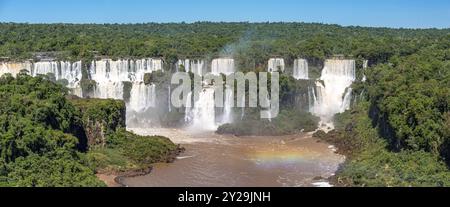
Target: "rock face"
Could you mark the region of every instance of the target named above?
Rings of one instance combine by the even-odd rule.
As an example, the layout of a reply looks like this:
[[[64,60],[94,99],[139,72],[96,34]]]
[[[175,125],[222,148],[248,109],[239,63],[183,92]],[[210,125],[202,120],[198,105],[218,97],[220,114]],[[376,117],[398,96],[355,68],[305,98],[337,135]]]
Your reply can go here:
[[[69,100],[79,109],[82,115],[82,120],[84,127],[86,135],[89,148],[96,146],[102,147],[106,145],[106,139],[108,135],[116,131],[116,129],[121,127],[125,127],[125,121],[126,109],[124,101],[117,100],[85,99],[71,97]]]
[[[97,121],[85,120],[87,121],[83,121],[87,138],[88,140],[88,146],[99,146],[104,147],[106,143],[105,131],[105,127],[104,126],[106,125],[104,121],[100,121],[96,120]]]

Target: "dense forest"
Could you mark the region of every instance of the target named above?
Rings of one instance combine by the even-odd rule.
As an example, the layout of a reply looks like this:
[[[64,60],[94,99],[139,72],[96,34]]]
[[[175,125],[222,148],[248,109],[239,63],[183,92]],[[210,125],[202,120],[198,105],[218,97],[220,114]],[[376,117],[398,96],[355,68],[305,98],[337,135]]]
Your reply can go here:
[[[170,161],[171,154],[177,151],[177,147],[165,137],[142,137],[124,130],[125,124],[122,118],[125,108],[123,101],[89,99],[91,100],[75,99],[68,96],[68,90],[64,87],[49,80],[47,76],[32,77],[23,72],[15,78],[8,74],[0,77],[0,186],[106,186],[103,182],[97,179],[95,173],[107,170],[118,172],[145,169],[153,162]]]
[[[311,70],[318,70],[325,59],[337,55],[351,57],[361,64],[363,59],[369,60],[369,68],[357,71],[366,75],[366,82],[358,81],[353,84],[354,96],[352,109],[335,117],[336,129],[328,133],[317,132],[315,136],[337,145],[348,158],[334,178],[337,184],[349,186],[450,186],[450,29],[400,29],[353,27],[343,27],[335,25],[296,23],[221,23],[201,22],[190,24],[96,24],[26,24],[0,23],[0,56],[8,61],[35,58],[41,52],[50,53],[60,59],[83,60],[106,56],[114,58],[161,57],[167,63],[175,63],[177,59],[201,57],[230,56],[236,59],[239,71],[265,70],[264,65],[269,57],[279,56],[285,58],[288,63],[299,57],[306,58],[311,64]],[[44,77],[32,78],[23,73],[15,79],[6,75],[0,79],[0,153],[0,175],[7,184],[15,186],[101,185],[92,174],[97,168],[91,164],[96,160],[104,168],[121,169],[119,163],[137,163],[139,158],[126,158],[130,153],[124,152],[120,145],[127,136],[121,127],[108,132],[106,148],[95,148],[86,152],[87,137],[73,132],[77,128],[84,128],[82,110],[75,109],[76,104],[65,99],[66,89],[49,81]],[[285,126],[286,131],[297,130],[295,126],[286,126],[286,123],[309,122],[315,118],[310,116],[307,120],[296,120],[295,114],[305,116],[288,110],[282,112],[280,122],[271,123],[271,128]],[[281,94],[296,90],[296,82],[285,77],[285,87],[281,87]],[[168,151],[175,149],[161,138],[159,146]],[[245,134],[241,129],[224,126],[218,131],[230,129]],[[108,153],[118,154],[115,160],[105,160]],[[45,176],[57,171],[62,173],[52,176]],[[154,152],[136,154],[143,157]],[[76,179],[66,180],[66,175]],[[284,103],[289,104],[288,95]]]
[[[450,186],[450,172],[448,167],[450,163],[450,133],[449,109],[450,103],[450,38],[446,38],[424,47],[411,55],[398,55],[389,59],[387,63],[377,65],[366,70],[367,81],[353,84],[358,93],[363,93],[358,102],[354,105],[353,109],[335,117],[339,127],[334,131],[328,134],[320,132],[315,135],[337,144],[340,148],[349,158],[336,177],[336,182],[343,185],[372,186]]]
[[[269,57],[278,56],[285,57],[288,61],[298,57],[305,57],[311,62],[319,61],[331,56],[340,54],[368,59],[371,64],[383,63],[388,61],[394,55],[409,55],[417,52],[420,48],[434,43],[442,39],[448,39],[450,30],[427,29],[423,30],[353,27],[344,27],[337,25],[333,25],[298,23],[221,23],[200,22],[191,24],[177,23],[158,24],[154,23],[142,24],[85,24],[81,25],[73,24],[32,24],[0,23],[0,56],[16,59],[34,58],[33,53],[40,52],[56,52],[62,59],[75,59],[92,58],[96,56],[106,56],[115,58],[136,57],[163,57],[168,63],[173,62],[178,58],[218,56],[220,55],[235,56],[244,71],[249,66],[257,66],[266,62]]]

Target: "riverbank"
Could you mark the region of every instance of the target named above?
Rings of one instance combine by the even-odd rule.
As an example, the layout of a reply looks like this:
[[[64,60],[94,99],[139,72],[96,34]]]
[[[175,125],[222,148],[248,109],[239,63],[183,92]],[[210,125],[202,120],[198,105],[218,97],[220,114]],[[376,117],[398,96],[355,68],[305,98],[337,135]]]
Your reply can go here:
[[[437,156],[425,151],[404,150],[398,151],[392,150],[387,140],[379,135],[378,129],[373,127],[373,121],[367,115],[368,106],[367,103],[361,103],[349,111],[337,115],[335,119],[336,123],[336,129],[326,133],[320,131],[315,133],[313,136],[325,142],[331,143],[337,147],[337,153],[343,154],[347,157],[346,161],[341,164],[335,175],[328,179],[332,185],[343,187],[390,187],[394,186],[401,187],[418,187],[449,186],[450,177],[448,166]]]
[[[181,144],[187,150],[172,163],[157,163],[153,165],[153,170],[147,175],[120,179],[123,185],[137,187],[247,187],[258,187],[329,186],[326,179],[334,174],[340,163],[344,162],[345,157],[335,153],[333,148],[328,144],[313,138],[311,134],[303,134],[279,136],[254,137],[256,136],[238,137],[230,135],[221,135],[210,132],[196,133],[180,129],[128,129],[138,134],[145,135],[162,135],[170,138],[175,144]]]
[[[108,187],[126,187],[128,186],[121,181],[126,178],[131,178],[140,176],[144,176],[150,174],[153,168],[153,165],[148,165],[148,166],[140,168],[141,169],[131,169],[124,171],[121,172],[113,170],[107,170],[103,169],[96,173],[97,178],[104,182]],[[177,148],[170,153],[164,158],[161,160],[165,160],[166,163],[173,163],[181,153],[183,153],[185,149],[179,145],[177,145]]]
[[[174,161],[178,155],[184,151],[184,148],[172,142],[169,138],[161,136],[140,136],[121,128],[107,137],[107,141],[105,146],[95,146],[88,150],[86,157],[86,161],[91,168],[97,172],[97,177],[102,179],[106,183],[110,185],[115,186],[111,180],[111,178],[115,176],[120,178],[144,175],[150,173],[153,164],[160,162],[169,163]],[[121,179],[114,178],[116,181]]]

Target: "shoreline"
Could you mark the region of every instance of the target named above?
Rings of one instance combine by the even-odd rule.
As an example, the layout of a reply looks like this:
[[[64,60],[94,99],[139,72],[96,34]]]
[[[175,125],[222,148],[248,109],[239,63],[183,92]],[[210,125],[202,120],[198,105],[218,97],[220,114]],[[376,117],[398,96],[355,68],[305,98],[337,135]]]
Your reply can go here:
[[[140,176],[144,176],[150,174],[153,169],[153,164],[140,169],[137,169],[129,170],[122,172],[106,171],[102,172],[98,172],[95,174],[97,178],[104,182],[107,186],[108,187],[129,187],[123,183],[121,179],[127,178],[131,178]],[[169,153],[165,159],[165,163],[172,163],[176,160],[179,155],[185,151],[185,148],[183,147],[179,144],[177,144],[177,148],[170,153]]]
[[[341,165],[347,161],[347,156],[338,152],[340,151],[333,144],[333,143],[313,136],[313,133],[302,133],[300,134],[296,134],[280,136],[269,136],[274,137],[287,138],[285,139],[280,139],[280,143],[286,144],[299,139],[310,139],[315,142],[324,144],[328,145],[328,149],[332,151],[333,153],[343,157],[343,161],[339,164],[339,168],[334,171],[332,175],[327,177],[317,176],[312,180],[316,183],[327,183],[332,186],[318,185],[311,183],[312,187],[340,187],[336,183],[334,179],[335,174],[339,171]],[[129,187],[123,183],[124,179],[129,178],[141,177],[148,175],[152,173],[154,164],[158,163],[154,163],[151,165],[144,169],[125,171],[127,172],[106,172],[96,173],[97,177],[107,184],[108,187]],[[181,147],[180,143],[178,143],[178,149],[183,149],[182,151],[178,150],[174,150],[178,152],[171,155],[169,160],[165,163],[172,163],[176,160],[179,155],[185,151],[184,147]],[[240,139],[255,138],[253,139],[262,138],[268,138],[268,136],[238,136],[230,135],[236,138]],[[183,144],[193,144],[192,142]]]

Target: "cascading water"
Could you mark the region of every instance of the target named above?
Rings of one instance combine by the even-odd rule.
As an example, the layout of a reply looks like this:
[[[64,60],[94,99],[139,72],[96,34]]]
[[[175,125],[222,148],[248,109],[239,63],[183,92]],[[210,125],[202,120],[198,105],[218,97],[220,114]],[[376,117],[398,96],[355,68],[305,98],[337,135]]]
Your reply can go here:
[[[270,58],[268,62],[268,72],[276,72],[281,70],[281,72],[284,72],[285,68],[285,63],[283,58]]]
[[[218,75],[222,73],[226,75],[228,75],[234,73],[235,71],[234,59],[228,58],[219,58],[217,59],[213,59],[211,65],[211,73],[215,75]]]
[[[146,59],[142,59],[134,61],[131,61],[133,67],[130,68],[131,72],[130,71],[130,76],[132,77],[134,71],[134,80],[137,81],[143,81],[145,73],[151,73],[156,71],[163,70],[163,64],[161,59],[156,59],[148,58]]]
[[[183,60],[178,60],[177,65],[176,63],[177,69],[178,73],[179,72],[182,65],[184,68],[185,72],[191,72],[198,75],[203,75],[205,70],[205,67],[206,65],[204,60],[192,60],[187,59]]]
[[[123,81],[130,81],[128,78],[128,61],[122,60],[114,61],[107,59],[103,59],[105,60],[92,61],[90,71],[91,79],[96,82],[96,86],[92,95],[93,97],[98,98],[106,99],[108,98],[122,100],[123,98]]]
[[[294,78],[298,80],[302,79],[306,80],[309,79],[309,69],[307,60],[303,59],[296,59],[295,61],[294,59],[293,76]]]
[[[333,121],[334,114],[345,112],[344,111],[350,108],[351,92],[353,91],[349,88],[355,79],[355,60],[338,60],[334,59],[332,60],[326,60],[320,79],[316,83],[316,90],[311,90],[310,95],[314,100],[310,108],[311,113],[319,117],[320,117],[321,122],[319,127],[326,131],[334,128]]]
[[[171,112],[172,112],[172,108],[171,97],[170,99],[171,95],[171,86],[169,83],[168,90],[168,97],[167,95],[168,99],[168,103],[167,101],[168,105],[168,111]]]
[[[199,99],[191,106],[192,93],[188,93],[188,101],[185,113],[185,121],[190,124],[192,129],[208,131],[212,131],[217,129],[215,118],[215,101],[214,97],[215,87],[205,84],[201,90],[199,94]],[[229,58],[221,58],[212,60],[211,67],[211,73],[215,75],[224,74],[229,75],[235,71],[234,64],[234,60]],[[223,113],[221,123],[232,123],[232,107],[234,99],[233,93],[230,88],[226,88],[225,93],[225,97]]]
[[[144,77],[145,73],[150,73],[158,70],[162,70],[162,60],[158,59],[147,58],[136,60],[121,59],[117,60],[105,59],[91,62],[88,78],[96,82],[96,86],[90,94],[82,94],[80,83],[82,76],[82,65],[81,61],[76,62],[60,61],[39,61],[34,63],[28,62],[17,63],[9,62],[4,62],[0,64],[0,75],[10,73],[14,76],[24,69],[28,71],[32,76],[52,74],[56,80],[67,80],[67,87],[72,89],[72,94],[82,97],[89,97],[106,99],[109,98],[123,100],[125,93],[124,89],[126,81],[131,84],[129,100],[127,100],[127,117],[136,114],[143,116],[142,113],[151,108],[156,106],[156,86],[152,84],[148,85],[144,84]]]
[[[81,74],[82,69],[82,65],[81,61],[76,62],[72,63],[65,61],[63,61],[59,63],[61,64],[60,72],[59,79],[64,79],[68,81],[68,87],[70,88],[74,88],[78,87],[79,82],[82,78],[82,72]]]
[[[364,82],[368,79],[367,78],[365,74],[365,70],[367,69],[368,65],[368,60],[364,60],[363,63],[363,73],[364,73],[361,81]]]
[[[57,80],[61,76],[59,67],[58,66],[58,62],[54,61],[48,61],[44,62],[37,62],[33,64],[33,69],[32,67],[31,74],[32,76],[36,76],[40,74],[44,74],[45,75],[50,73],[54,74],[54,75]]]
[[[154,84],[148,85],[143,84],[145,83],[136,83],[135,85],[134,83],[130,93],[129,110],[132,110],[138,112],[145,111],[150,108],[156,106],[156,87]]]
[[[90,71],[90,75],[92,80],[96,81],[97,84],[92,96],[98,98],[109,98],[122,100],[124,93],[124,86],[123,82],[131,82],[132,86],[131,90],[132,96],[129,105],[134,107],[130,109],[147,109],[149,105],[153,101],[155,93],[151,93],[155,85],[145,85],[143,82],[145,73],[150,73],[158,70],[162,70],[162,61],[158,59],[123,60],[102,59],[98,61],[92,61]],[[141,101],[145,99],[145,103]]]
[[[241,98],[243,104],[244,103],[243,107],[244,106],[243,108],[242,106],[241,113],[241,120],[243,120],[245,115],[245,106],[246,98],[244,93]]]
[[[0,76],[5,75],[3,74],[9,73],[15,77],[20,71],[24,69],[28,71],[29,72],[31,72],[32,64],[29,62],[18,63],[14,62],[2,62],[0,68]]]
[[[190,128],[195,130],[206,131],[216,131],[217,127],[215,119],[215,105],[214,92],[215,92],[213,87],[204,87],[199,93],[199,100],[195,101],[194,106],[186,107],[185,121],[189,122],[191,123]],[[188,99],[188,106],[190,105],[190,101],[193,93],[189,93],[187,97]]]
[[[193,105],[192,102],[192,92],[189,92],[186,97],[187,101],[185,107],[185,115],[184,119],[186,123],[191,123],[193,118],[193,114],[191,113]]]
[[[127,100],[127,124],[133,125],[134,124],[146,125],[152,123],[151,113],[145,113],[151,108],[156,107],[156,84],[144,84],[144,77],[146,73],[151,73],[162,69],[162,60],[149,58],[145,59],[131,60],[124,59],[118,60],[104,59],[96,61],[92,61],[90,71],[90,78],[96,82],[96,86],[91,96],[97,98],[109,98],[123,100],[125,96],[125,83],[130,83],[131,87],[129,93],[129,100]]]
[[[17,63],[2,63],[0,70],[0,76],[6,73],[9,73],[15,76],[23,69],[27,70],[31,76],[44,75],[53,74],[56,81],[57,80],[67,80],[67,87],[72,90],[73,95],[82,96],[81,92],[80,81],[82,77],[81,66],[81,61],[71,63],[66,61],[40,61],[33,63],[29,62]]]
[[[224,107],[222,122],[223,123],[232,123],[232,108],[234,100],[234,94],[230,87],[229,86],[226,86],[225,92]]]

